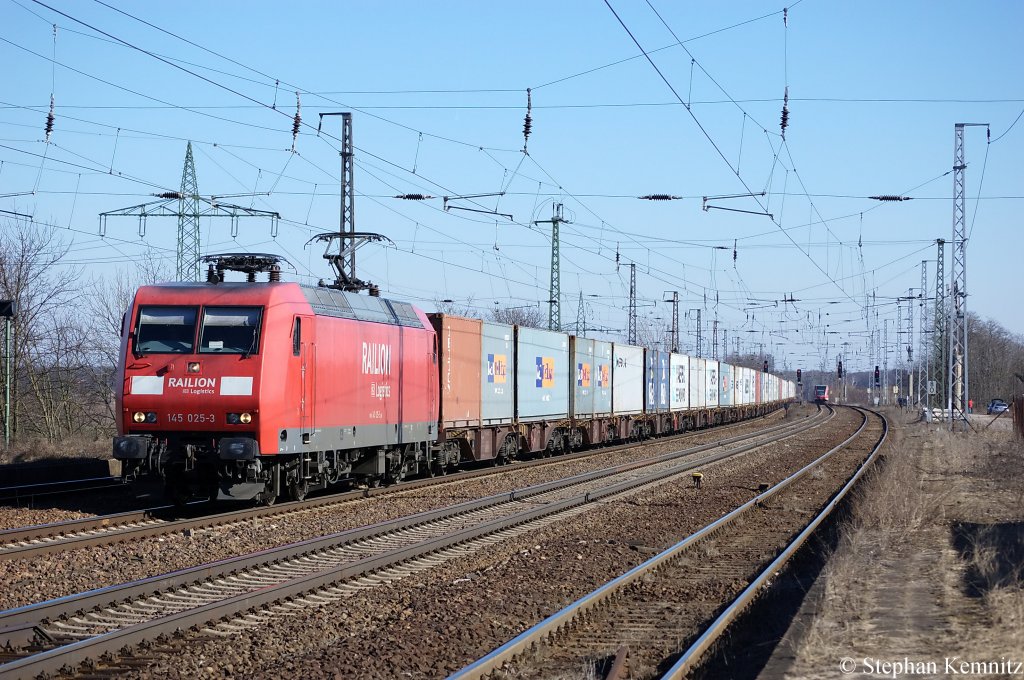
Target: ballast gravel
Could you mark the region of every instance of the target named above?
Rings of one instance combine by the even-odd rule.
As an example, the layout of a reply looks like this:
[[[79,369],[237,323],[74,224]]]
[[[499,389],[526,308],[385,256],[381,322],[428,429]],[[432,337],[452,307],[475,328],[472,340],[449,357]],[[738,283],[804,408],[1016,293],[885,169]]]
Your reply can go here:
[[[129,677],[155,678],[230,677],[328,678],[443,677],[491,650],[557,610],[750,499],[762,483],[774,484],[852,434],[860,418],[845,410],[829,425],[765,447],[758,453],[705,466],[701,489],[686,477],[589,506],[588,512],[386,585],[363,591],[330,606],[312,608],[290,617],[271,617],[263,626],[225,639],[192,632],[167,644],[171,649],[143,668],[127,672]],[[719,598],[721,587],[717,586],[695,597]]]

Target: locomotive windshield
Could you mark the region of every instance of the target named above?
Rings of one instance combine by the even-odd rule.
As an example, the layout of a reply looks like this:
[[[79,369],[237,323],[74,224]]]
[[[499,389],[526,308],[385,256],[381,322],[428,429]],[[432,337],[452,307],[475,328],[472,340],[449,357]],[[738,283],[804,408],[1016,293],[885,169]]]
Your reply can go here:
[[[134,350],[138,354],[161,353],[191,353],[193,350],[197,312],[196,307],[144,306],[140,308]]]
[[[204,311],[199,353],[255,354],[258,348],[260,323],[262,311],[262,307],[206,307]]]

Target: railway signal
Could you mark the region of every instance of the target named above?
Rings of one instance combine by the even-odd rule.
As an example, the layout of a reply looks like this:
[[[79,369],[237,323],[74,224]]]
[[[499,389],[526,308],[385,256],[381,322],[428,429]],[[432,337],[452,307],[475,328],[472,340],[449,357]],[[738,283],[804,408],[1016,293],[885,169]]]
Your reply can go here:
[[[769,369],[769,363],[767,359],[763,361],[763,372],[767,373]]]
[[[797,384],[802,386],[802,373],[801,369],[798,368],[796,371]]]
[[[843,377],[843,368],[842,361],[838,361],[837,371],[837,375],[840,379],[841,378]]]
[[[878,365],[876,365],[874,371],[874,385],[876,388],[880,387],[880,370]]]

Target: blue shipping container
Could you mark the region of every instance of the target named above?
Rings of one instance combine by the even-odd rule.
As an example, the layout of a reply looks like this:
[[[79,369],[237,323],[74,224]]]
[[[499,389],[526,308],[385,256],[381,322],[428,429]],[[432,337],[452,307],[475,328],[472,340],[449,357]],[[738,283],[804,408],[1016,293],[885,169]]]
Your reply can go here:
[[[595,385],[594,392],[594,416],[600,416],[610,415],[612,411],[612,389],[611,385],[612,365],[612,343],[594,340],[594,354],[595,367],[591,383]]]
[[[594,412],[596,382],[595,375],[594,341],[589,339],[570,336],[570,363],[572,367],[573,384],[571,410],[574,417],[581,418],[590,418]]]
[[[518,327],[516,334],[516,405],[518,418],[521,422],[568,417],[570,376],[568,335],[551,331],[522,327]]]
[[[722,362],[719,368],[719,379],[720,389],[719,404],[722,406],[730,406],[734,405],[733,398],[734,385],[733,383],[734,379],[733,366]]]
[[[512,370],[514,329],[511,325],[489,322],[484,322],[482,326],[481,379],[481,420],[484,425],[509,424],[514,420],[514,396],[515,376]]]
[[[645,375],[645,409],[647,413],[665,412],[669,410],[670,404],[670,353],[657,350],[646,350]]]

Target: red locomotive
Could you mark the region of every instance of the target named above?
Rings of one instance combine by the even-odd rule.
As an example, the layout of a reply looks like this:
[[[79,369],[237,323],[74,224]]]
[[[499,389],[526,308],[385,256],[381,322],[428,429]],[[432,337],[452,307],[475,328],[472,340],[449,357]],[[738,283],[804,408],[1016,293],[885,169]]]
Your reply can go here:
[[[251,282],[269,258],[230,255],[209,283],[146,286],[139,289],[123,323],[117,411],[119,436],[114,441],[114,457],[123,461],[125,479],[153,473],[164,479],[169,493],[178,503],[193,495],[253,499],[269,504],[283,492],[299,500],[310,491],[352,474],[373,483],[399,478],[428,464],[438,422],[437,336],[424,314],[409,304],[332,289],[280,282],[276,265],[270,265],[270,283],[223,283],[223,268],[247,270]]]

